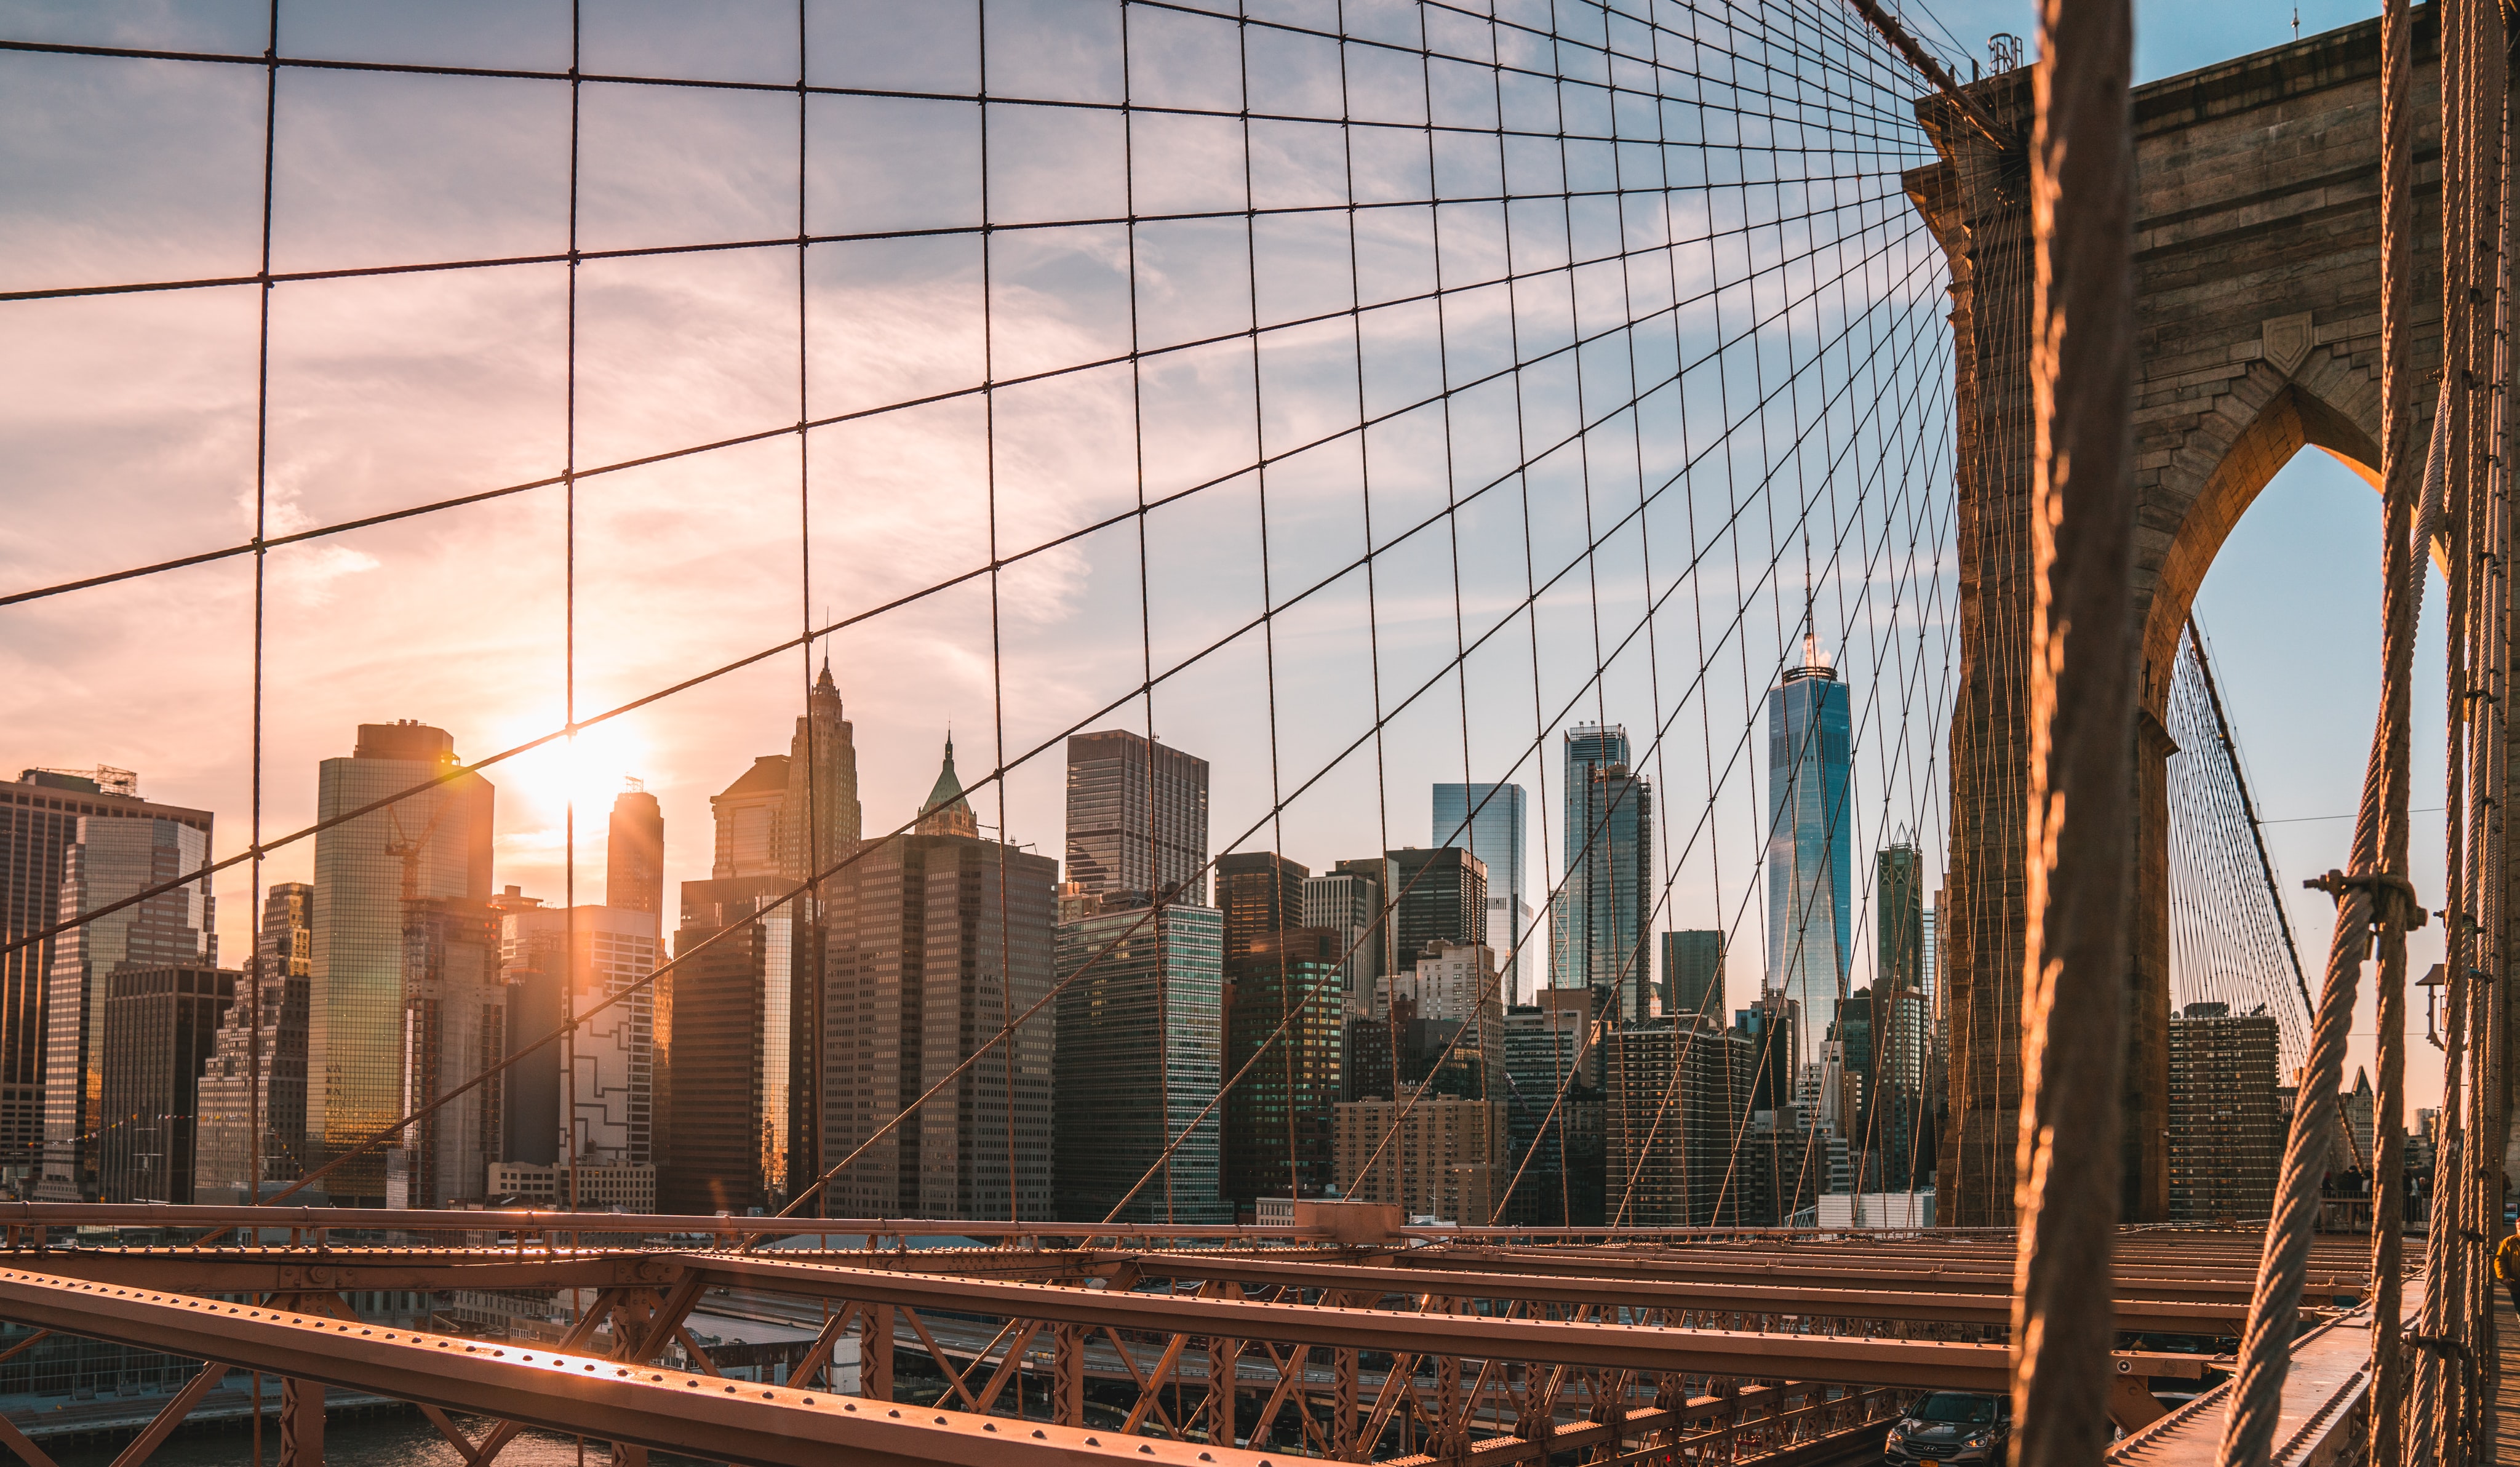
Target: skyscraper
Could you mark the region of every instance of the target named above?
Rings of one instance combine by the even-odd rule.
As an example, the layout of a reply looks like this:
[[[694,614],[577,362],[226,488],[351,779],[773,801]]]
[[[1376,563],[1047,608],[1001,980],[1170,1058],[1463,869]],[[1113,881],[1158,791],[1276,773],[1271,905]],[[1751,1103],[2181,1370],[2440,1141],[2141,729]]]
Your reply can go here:
[[[1519,785],[1497,783],[1439,783],[1433,786],[1431,846],[1465,848],[1486,865],[1488,876],[1488,944],[1497,950],[1508,1003],[1523,992],[1520,946],[1532,930],[1532,911],[1525,899],[1525,793]],[[1532,974],[1536,981],[1540,964],[1533,963]]]
[[[1807,635],[1804,665],[1790,669],[1768,697],[1769,788],[1766,873],[1769,892],[1767,989],[1788,995],[1802,1007],[1801,1060],[1817,1059],[1847,983],[1851,936],[1850,873],[1852,856],[1849,692]]]
[[[1224,1077],[1242,1077],[1223,1101],[1222,1192],[1239,1209],[1265,1196],[1318,1197],[1331,1180],[1332,1109],[1341,1096],[1343,1045],[1341,1006],[1336,999],[1345,945],[1339,934],[1328,929],[1292,927],[1256,937],[1245,951],[1226,964],[1235,998],[1227,1019]]]
[[[1682,1015],[1610,1027],[1604,1037],[1608,1076],[1604,1224],[1634,1226],[1692,1226],[1713,1223],[1731,1169],[1731,1153],[1753,1060],[1749,1040],[1712,1019]]]
[[[1216,909],[1175,902],[1149,910],[1139,896],[1114,896],[1118,904],[1059,927],[1057,970],[1062,982],[1092,966],[1058,998],[1054,1064],[1056,1215],[1062,1220],[1100,1222],[1146,1177],[1118,1215],[1133,1222],[1222,1223],[1234,1218],[1220,1192],[1217,1094],[1221,1080],[1222,916]],[[1162,1161],[1166,1145],[1187,1131],[1187,1137]]]
[[[1551,985],[1557,987],[1582,987],[1592,986],[1591,931],[1584,915],[1589,909],[1589,854],[1596,838],[1594,824],[1586,819],[1595,773],[1613,765],[1624,767],[1629,759],[1629,742],[1623,725],[1579,725],[1564,732],[1562,752],[1563,802],[1561,806],[1562,878],[1551,900]]]
[[[64,849],[75,841],[80,818],[165,818],[210,830],[210,813],[144,802],[136,797],[137,777],[128,771],[102,768],[80,774],[42,769],[26,769],[17,781],[0,782],[0,945],[15,943],[60,921]],[[0,1170],[22,1176],[39,1169],[44,1125],[44,998],[57,940],[47,940],[0,955]]]
[[[1775,1111],[1790,1106],[1800,1070],[1799,1054],[1803,1051],[1803,1017],[1796,1001],[1774,990],[1764,992],[1750,1008],[1734,1011],[1734,1027],[1753,1044],[1751,1092],[1747,1107],[1753,1111]]]
[[[1306,879],[1302,886],[1302,926],[1332,930],[1340,935],[1346,955],[1341,1002],[1350,1013],[1363,1012],[1384,971],[1381,940],[1384,861],[1340,861],[1332,871]]]
[[[1594,995],[1589,987],[1541,989],[1534,1005],[1510,1008],[1505,1015],[1503,1032],[1509,1120],[1509,1150],[1505,1169],[1511,1185],[1508,1220],[1528,1225],[1598,1225],[1602,1221],[1604,1098],[1601,1031],[1594,1022]]]
[[[318,819],[329,820],[417,788],[417,793],[317,834],[315,855],[315,913],[310,971],[307,1095],[310,1165],[321,1165],[401,1117],[404,1094],[405,909],[414,902],[443,897],[482,902],[490,895],[494,788],[470,770],[430,786],[459,765],[451,736],[439,728],[406,722],[360,725],[352,756],[324,760],[319,771]],[[336,1203],[380,1205],[386,1193],[382,1153],[371,1150],[326,1178],[325,1189]]]
[[[791,760],[788,756],[757,756],[751,767],[711,801],[714,829],[713,881],[783,874],[779,857]]]
[[[268,889],[257,936],[252,980],[261,988],[258,1004],[245,982],[217,1032],[199,1083],[200,1126],[196,1142],[195,1198],[204,1204],[250,1203],[260,1194],[253,1177],[285,1183],[302,1174],[306,1136],[306,1036],[312,946],[313,887],[297,883],[276,883]],[[258,1147],[252,1133],[258,1120],[261,1131]]]
[[[764,914],[762,908],[789,888],[773,874],[682,883],[676,967],[658,981],[653,1019],[656,1203],[663,1211],[742,1214],[753,1207],[775,1212],[789,1197],[790,1077],[796,1063],[792,974],[798,964],[794,901]],[[557,1110],[558,1074],[556,1058],[542,1113]],[[548,1152],[524,1160],[552,1160]]]
[[[1651,1014],[1653,976],[1648,935],[1653,911],[1652,785],[1629,768],[1629,740],[1623,725],[1582,725],[1565,733],[1565,877],[1552,914],[1552,982],[1559,986],[1592,986],[1604,996],[1604,1019],[1635,1020]]]
[[[1846,1131],[1868,1191],[1910,1191],[1931,1183],[1932,1168],[1928,1076],[1929,1009],[1920,990],[1877,981],[1857,990],[1838,1008],[1835,1033],[1857,1116]]]
[[[503,1091],[496,1083],[472,1084],[509,1052],[507,994],[500,960],[500,914],[486,901],[460,895],[410,899],[402,902],[403,969],[398,1052],[401,1076],[400,1112],[438,1107],[402,1131],[382,1157],[385,1206],[432,1208],[487,1196],[489,1165],[501,1159]]]
[[[243,974],[196,966],[125,966],[109,975],[101,1022],[104,1111],[109,1120],[98,1138],[103,1201],[190,1203],[195,1200],[199,1077]]]
[[[815,1209],[822,1215],[1045,1219],[1052,1212],[1054,1020],[1038,1017],[967,1070],[913,1118],[878,1140],[876,1131],[968,1058],[1005,1024],[1046,996],[1055,985],[1058,861],[964,832],[975,824],[948,756],[915,834],[885,839],[826,885],[821,1147],[833,1164],[873,1141],[857,1162],[833,1179]]]
[[[1263,939],[1303,927],[1303,888],[1309,874],[1307,868],[1272,851],[1241,851],[1216,857],[1217,905],[1223,914],[1224,958],[1229,966]]]
[[[792,883],[804,881],[836,863],[863,835],[853,725],[847,720],[827,659],[808,696],[808,712],[797,718],[787,767],[787,781],[776,829],[779,873]]]
[[[1876,928],[1875,985],[1924,993],[1929,963],[1921,851],[1912,844],[1903,841],[1890,845],[1876,853],[1875,888]]]
[[[1661,934],[1663,1013],[1679,1017],[1704,1017],[1719,1024],[1724,1012],[1724,959],[1726,947],[1724,933],[1713,930],[1676,930]]]
[[[644,987],[575,1028],[569,1043],[545,1046],[511,1071],[512,1134],[520,1142],[504,1160],[538,1162],[572,1161],[608,1166],[653,1165],[655,994]],[[572,1015],[585,1015],[653,973],[663,960],[652,915],[607,906],[548,907],[537,905],[505,912],[500,920],[503,973],[517,1006],[517,1042],[529,1045]],[[574,1063],[573,1098],[563,1115],[559,1078],[565,1058]],[[519,1075],[545,1071],[531,1084]],[[567,1008],[559,1002],[564,983]],[[557,1138],[569,1137],[565,1152]]]
[[[1208,761],[1125,730],[1110,729],[1071,736],[1067,743],[1065,837],[1066,877],[1093,894],[1135,893],[1203,906],[1207,900]]]
[[[2200,1002],[2188,1004],[2169,1025],[2169,1217],[2174,1223],[2255,1222],[2272,1216],[2277,1177],[2287,1139],[2288,1115],[2278,1103],[2279,1046],[2276,1019],[2264,1013],[2234,1016],[2227,1003]]]
[[[1489,875],[1484,863],[1462,848],[1407,848],[1386,852],[1392,903],[1389,945],[1385,957],[1386,972],[1396,975],[1410,973],[1430,945],[1488,943]]]
[[[663,882],[663,822],[657,799],[636,781],[616,797],[609,815],[605,906],[614,909],[645,912],[661,920]]]
[[[112,975],[121,966],[213,967],[216,962],[213,904],[207,877],[145,901],[103,915],[55,938],[44,1013],[44,1156],[37,1196],[44,1200],[98,1200],[101,1184],[97,1139],[106,1122],[103,1106],[104,1014]],[[171,813],[146,817],[81,814],[63,853],[57,916],[74,918],[202,868],[209,858],[209,817],[202,813],[196,822]]]

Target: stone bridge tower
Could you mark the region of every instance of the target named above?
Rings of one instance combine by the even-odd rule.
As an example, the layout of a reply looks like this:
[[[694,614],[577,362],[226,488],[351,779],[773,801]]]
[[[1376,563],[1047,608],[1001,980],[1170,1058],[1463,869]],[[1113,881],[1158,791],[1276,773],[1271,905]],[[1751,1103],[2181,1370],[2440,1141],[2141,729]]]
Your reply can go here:
[[[2141,707],[2136,743],[2139,868],[2128,986],[2123,1218],[2158,1221],[2167,1211],[2168,871],[2165,704],[2178,642],[2194,594],[2229,529],[2282,464],[2308,446],[2330,452],[2376,485],[2380,459],[2380,36],[2376,20],[2138,88],[2133,100],[2137,141],[2135,427],[2139,502],[2135,605],[2142,629]],[[2033,291],[2025,152],[1992,143],[1939,96],[1918,107],[1942,160],[1906,175],[1908,194],[1950,256],[1955,338],[1961,669],[1952,727],[1949,883],[1940,906],[1950,1044],[1948,1113],[1939,1149],[1938,1218],[1947,1226],[2005,1225],[2012,1221],[2025,915],[2026,677],[2033,431],[2027,333]],[[2439,359],[2438,30],[2426,6],[2413,36],[2418,278],[2409,287],[2419,347],[2420,408],[2428,417]],[[2026,135],[2033,110],[2026,69],[1977,82],[1971,91],[1999,119]],[[2325,575],[2377,575],[2377,550],[2368,566],[2304,568]]]

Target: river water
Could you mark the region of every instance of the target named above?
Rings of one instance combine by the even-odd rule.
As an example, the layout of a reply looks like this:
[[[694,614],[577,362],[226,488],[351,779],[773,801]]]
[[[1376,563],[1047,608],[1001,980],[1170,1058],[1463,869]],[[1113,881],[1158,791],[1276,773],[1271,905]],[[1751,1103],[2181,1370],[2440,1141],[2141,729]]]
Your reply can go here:
[[[422,1415],[412,1412],[329,1421],[325,1442],[328,1467],[462,1467],[462,1456]],[[151,1467],[251,1467],[254,1447],[249,1430],[220,1428],[180,1430],[151,1457]],[[527,1430],[511,1442],[497,1457],[497,1467],[609,1467],[609,1451],[604,1443],[588,1441],[581,1459],[578,1439]],[[52,1451],[60,1467],[110,1467],[120,1444],[104,1443]],[[276,1462],[279,1444],[276,1423],[266,1424],[262,1444],[264,1467]],[[652,1451],[651,1467],[698,1467],[689,1459]],[[456,1418],[477,1440],[485,1427],[480,1421]]]

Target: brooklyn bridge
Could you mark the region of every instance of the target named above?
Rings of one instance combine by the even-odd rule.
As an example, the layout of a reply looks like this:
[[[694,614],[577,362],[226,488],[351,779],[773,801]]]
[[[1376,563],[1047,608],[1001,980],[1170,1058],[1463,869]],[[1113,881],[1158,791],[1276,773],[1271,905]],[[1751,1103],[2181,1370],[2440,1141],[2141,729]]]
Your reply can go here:
[[[463,1467],[487,1467],[521,1438],[739,1463],[2260,1463],[2520,1462],[2519,1330],[2493,1260],[2508,1235],[2511,73],[2518,17],[2482,0],[2387,1],[2378,19],[2137,85],[2128,0],[2044,6],[2040,33],[1962,45],[1924,7],[1820,1],[840,6],[637,24],[569,6],[563,22],[372,31],[271,6],[245,19],[0,22],[0,62],[44,129],[10,214],[34,220],[0,309],[25,358],[26,522],[0,591],[32,739],[39,710],[96,702],[77,734],[151,720],[224,753],[248,834],[214,842],[207,814],[113,890],[16,867],[0,955],[0,1442],[33,1467],[111,1442],[136,1467],[179,1432],[312,1467],[348,1407],[413,1412]],[[450,1019],[454,865],[497,855],[579,902],[584,765],[619,739],[673,766],[708,709],[807,703],[788,757],[714,796],[709,879],[653,963],[487,1019]],[[2348,858],[2280,877],[2244,756],[2307,729],[2244,724],[2226,707],[2199,592],[2262,490],[2315,448],[2379,500],[2377,667],[2340,668],[2329,705],[2367,753]],[[188,1058],[179,1097],[119,1104],[110,1005],[145,997],[136,954],[165,909],[208,972],[211,894],[268,922],[304,871],[319,945],[344,831],[398,917],[382,1008],[268,927]],[[1080,874],[1079,741],[1142,729],[1146,785],[1167,739],[1240,754],[1197,766],[1195,848],[1148,835],[1137,876]],[[362,756],[328,760],[306,809],[266,769],[330,748],[337,689],[529,688],[469,738],[499,747],[459,759],[445,734],[361,725]],[[717,1092],[665,1054],[720,1022],[754,1026],[720,1130],[675,1131],[699,1202],[579,1195],[603,1125],[640,1164]],[[1477,941],[1429,939],[1419,894],[1453,877],[1398,833],[1412,771],[1433,770],[1429,850],[1484,843],[1511,789],[1511,878],[1493,847]],[[943,772],[913,815],[818,742],[895,707],[938,711]],[[1192,1021],[1085,1006],[1137,942],[1224,944]],[[878,999],[862,910],[879,877],[929,896],[887,952],[957,941],[961,976]],[[52,813],[101,849],[114,771],[28,770],[16,839]],[[2198,1096],[2207,1021],[2263,1037],[2264,1112]],[[1298,844],[1380,851],[1355,879],[1363,915],[1321,918]],[[493,834],[484,773],[545,780],[559,816]],[[1271,884],[1267,985],[1237,955],[1237,894]],[[1485,998],[1451,1014],[1437,953],[1492,948]],[[360,786],[333,770],[425,734],[446,745]],[[1042,895],[1038,974],[1015,958],[1018,876]],[[1063,798],[1066,867],[1017,839]],[[1536,902],[1523,899],[1523,790],[1539,780]],[[128,166],[62,138],[142,128]],[[224,1202],[208,1181],[218,1123],[242,1179]]]

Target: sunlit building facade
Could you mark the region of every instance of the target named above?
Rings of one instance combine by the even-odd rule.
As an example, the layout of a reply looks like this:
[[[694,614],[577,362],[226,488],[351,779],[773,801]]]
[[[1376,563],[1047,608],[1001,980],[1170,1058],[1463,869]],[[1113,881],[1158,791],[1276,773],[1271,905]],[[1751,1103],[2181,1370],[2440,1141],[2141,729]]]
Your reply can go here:
[[[245,1204],[259,1195],[253,1179],[286,1183],[304,1172],[307,1008],[312,947],[313,887],[300,883],[278,883],[267,891],[255,947],[255,964],[219,1028],[198,1083],[200,1119],[196,1141],[195,1199],[205,1204]]]
[[[321,1166],[402,1117],[405,1094],[405,908],[408,900],[456,899],[482,902],[490,896],[494,789],[472,771],[430,786],[458,765],[452,737],[441,729],[407,721],[361,725],[352,756],[325,760],[319,769],[318,819],[334,820],[371,803],[418,790],[388,805],[323,830],[315,837],[315,910],[310,968],[307,1098],[310,1163]],[[384,1155],[372,1149],[327,1176],[322,1188],[336,1204],[381,1204],[386,1192]]]
[[[209,833],[211,813],[146,802],[137,797],[137,775],[122,769],[99,768],[80,772],[27,768],[14,781],[0,782],[0,946],[10,946],[59,922],[65,850],[76,842],[80,819],[168,819]],[[57,938],[0,953],[0,1174],[25,1178],[39,1170],[44,1128],[45,997]]]
[[[44,1143],[42,1175],[34,1191],[42,1200],[92,1201],[101,1197],[100,1139],[110,1121],[104,1110],[104,1010],[112,975],[121,966],[215,967],[214,905],[206,877],[72,928],[54,939],[44,1013]],[[187,811],[140,816],[80,814],[73,837],[63,848],[56,917],[66,921],[202,868],[209,858],[209,815]]]
[[[1351,1015],[1362,1013],[1369,1006],[1384,969],[1382,946],[1385,861],[1340,861],[1332,870],[1303,881],[1301,925],[1339,933],[1345,953],[1340,1002]]]

